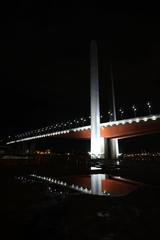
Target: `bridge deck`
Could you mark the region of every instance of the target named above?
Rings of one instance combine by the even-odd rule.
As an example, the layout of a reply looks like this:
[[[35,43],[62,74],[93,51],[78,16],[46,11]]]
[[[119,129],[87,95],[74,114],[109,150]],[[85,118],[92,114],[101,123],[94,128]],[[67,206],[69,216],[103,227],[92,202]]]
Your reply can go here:
[[[128,119],[111,122],[101,123],[101,137],[108,138],[117,138],[119,139],[132,137],[160,132],[160,115],[151,115],[149,116],[148,116],[137,118]],[[25,137],[26,138],[15,139],[11,141],[7,142],[7,144],[11,144],[25,141],[34,140],[41,138],[52,137],[70,138],[77,139],[90,139],[91,135],[91,127],[89,126],[85,126],[83,127],[73,128],[60,131],[53,132],[47,133],[42,133],[44,134],[39,133],[36,135]]]

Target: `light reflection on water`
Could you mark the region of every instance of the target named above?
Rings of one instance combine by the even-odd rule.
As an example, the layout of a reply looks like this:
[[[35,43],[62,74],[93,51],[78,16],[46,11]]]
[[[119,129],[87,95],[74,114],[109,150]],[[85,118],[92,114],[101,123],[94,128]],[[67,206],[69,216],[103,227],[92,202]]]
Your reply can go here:
[[[142,184],[142,183],[134,181],[127,179],[122,178],[119,176],[108,177],[110,176],[106,174],[92,174],[91,177],[91,190],[92,194],[100,195],[115,196],[121,196],[129,194],[129,193],[134,191],[139,188]]]
[[[64,187],[68,187],[74,190],[82,192],[88,194],[98,195],[117,196],[124,196],[134,191],[139,188],[142,184],[142,183],[134,181],[128,180],[130,179],[125,179],[118,176],[114,176],[110,177],[109,175],[105,174],[90,174],[92,175],[76,176],[70,176],[58,178],[54,178],[48,177],[43,176],[31,175],[32,177],[40,179],[44,181],[48,181],[50,183],[63,186]]]
[[[106,175],[104,174],[92,174],[91,177],[91,190],[92,194],[101,195],[103,194],[102,189],[102,180],[105,180],[106,179]]]

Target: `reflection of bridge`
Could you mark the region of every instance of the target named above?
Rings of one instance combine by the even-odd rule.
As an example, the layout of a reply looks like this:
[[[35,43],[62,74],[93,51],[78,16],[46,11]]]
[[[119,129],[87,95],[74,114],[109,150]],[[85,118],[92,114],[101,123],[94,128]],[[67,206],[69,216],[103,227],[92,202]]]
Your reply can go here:
[[[118,139],[148,134],[158,132],[160,129],[160,115],[151,115],[143,117],[128,119],[116,121],[116,116],[115,103],[113,81],[112,82],[112,102],[113,122],[100,123],[99,93],[98,72],[98,61],[97,46],[95,42],[96,41],[92,41],[91,46],[91,101],[91,126],[86,126],[74,128],[68,128],[58,131],[51,128],[44,130],[40,129],[37,131],[33,131],[33,133],[28,135],[26,133],[20,135],[16,138],[7,142],[7,144],[11,144],[16,143],[43,138],[50,137],[66,137],[76,139],[91,139],[91,154],[92,158],[107,157],[113,158],[117,158],[119,153],[118,144]]]
[[[33,174],[32,174],[28,180],[37,179],[41,181],[48,182],[52,185],[56,184],[57,185],[65,187],[70,188],[73,190],[79,191],[88,194],[102,195],[113,196],[124,196],[136,190],[141,186],[143,185],[142,183],[126,179],[119,177],[109,177],[108,175],[104,174],[92,174],[88,176],[87,175],[83,176],[72,176],[62,177],[59,179],[55,179],[50,177],[40,176]],[[25,177],[18,177],[18,179],[23,181],[23,180],[28,178]]]

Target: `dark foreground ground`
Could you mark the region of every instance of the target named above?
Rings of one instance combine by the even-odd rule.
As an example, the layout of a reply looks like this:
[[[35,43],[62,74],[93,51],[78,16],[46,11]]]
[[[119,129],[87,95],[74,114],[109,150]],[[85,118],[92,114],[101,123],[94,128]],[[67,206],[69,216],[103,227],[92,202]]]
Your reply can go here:
[[[0,235],[0,239],[9,239],[13,238],[20,239],[47,239],[84,240],[91,240],[132,239],[159,239],[160,235],[160,191],[159,184],[148,184],[141,187],[135,192],[127,196],[113,198],[109,197],[97,196],[82,194],[62,188],[44,183],[25,181],[20,181],[15,178],[14,172],[2,171],[0,177],[1,196],[0,199],[0,224],[1,228]],[[159,175],[157,169],[155,169],[157,181]],[[142,176],[148,176],[148,169]],[[121,173],[128,174],[125,168]],[[140,174],[138,170],[136,174]],[[151,174],[148,179],[152,177]]]

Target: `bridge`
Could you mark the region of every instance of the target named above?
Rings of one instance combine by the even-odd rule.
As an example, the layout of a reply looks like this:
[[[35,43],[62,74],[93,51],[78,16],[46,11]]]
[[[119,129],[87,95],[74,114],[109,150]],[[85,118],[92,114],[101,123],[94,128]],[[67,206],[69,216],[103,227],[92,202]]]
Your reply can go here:
[[[101,137],[110,139],[115,138],[119,139],[133,137],[145,135],[160,132],[160,115],[151,115],[147,116],[133,118],[115,121],[105,122],[100,124],[101,128],[100,130],[101,134]],[[14,140],[10,141],[7,142],[8,145],[11,144],[33,140],[50,137],[60,137],[78,139],[90,139],[91,137],[91,125],[86,125],[88,126],[84,126],[75,128],[66,128],[65,130],[48,132],[49,131],[49,127],[47,127],[44,133],[44,128],[37,130],[35,130],[35,134],[31,136],[25,137],[22,135],[18,138]]]
[[[127,119],[119,120],[117,122],[116,116],[116,112],[114,91],[113,80],[112,81],[112,103],[113,121],[101,123],[100,122],[99,92],[98,71],[98,61],[97,46],[95,41],[92,41],[90,55],[91,53],[91,62],[90,66],[91,84],[91,124],[78,127],[69,127],[65,124],[62,130],[56,130],[56,126],[51,126],[44,128],[32,131],[31,133],[24,133],[17,136],[13,139],[7,141],[7,145],[34,140],[42,138],[53,137],[58,137],[78,139],[91,139],[91,158],[108,158],[108,156],[113,159],[118,157],[119,153],[118,143],[118,139],[133,137],[148,134],[156,133],[160,131],[160,115],[152,115]]]
[[[133,118],[115,121],[105,122],[100,124],[100,134],[101,138],[110,139],[119,139],[139,136],[151,134],[155,133],[160,132],[160,115],[151,115],[147,116]],[[43,138],[53,137],[79,139],[90,139],[91,137],[91,125],[86,125],[88,126],[84,126],[72,128],[68,128],[58,131],[53,131],[54,127],[49,127],[36,130],[32,133],[24,134],[19,135],[13,140],[7,142],[7,145],[23,142],[30,141]]]

